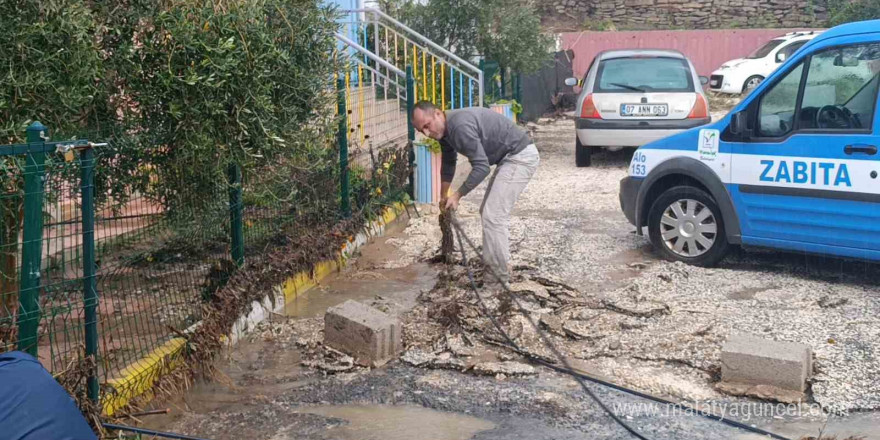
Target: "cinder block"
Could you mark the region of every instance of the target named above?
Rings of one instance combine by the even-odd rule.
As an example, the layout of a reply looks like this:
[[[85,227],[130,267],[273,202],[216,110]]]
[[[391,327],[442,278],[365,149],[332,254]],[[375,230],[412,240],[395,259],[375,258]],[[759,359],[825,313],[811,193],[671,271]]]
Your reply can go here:
[[[353,357],[358,365],[377,367],[396,357],[402,350],[401,325],[398,320],[380,311],[353,300],[349,300],[342,304],[328,309],[325,315],[325,322],[324,343]]]
[[[770,385],[785,389],[803,392],[806,386],[806,381],[812,371],[812,355],[810,347],[804,344],[773,341],[747,335],[732,335],[723,347],[721,356],[722,366],[722,381],[760,385]]]

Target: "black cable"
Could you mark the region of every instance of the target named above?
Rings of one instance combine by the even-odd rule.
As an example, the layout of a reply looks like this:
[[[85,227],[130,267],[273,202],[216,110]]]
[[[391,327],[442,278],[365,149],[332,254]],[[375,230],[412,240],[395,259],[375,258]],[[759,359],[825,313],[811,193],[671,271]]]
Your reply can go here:
[[[103,423],[103,428],[113,430],[127,431],[142,434],[174,439],[183,440],[207,440],[207,439],[168,432],[164,432],[150,429],[133,427],[124,425],[113,424],[107,423]]]
[[[515,347],[517,351],[524,352],[508,335],[489,311],[480,295],[467,260],[466,251],[461,239],[465,234],[458,223],[453,211],[450,211],[450,219],[456,230],[463,261],[466,268],[471,286],[484,313],[512,347]],[[544,343],[563,364],[567,371],[573,371],[567,360],[546,337],[528,313],[524,309],[505,283],[492,271],[494,275],[512,299],[521,313],[526,316],[530,323],[537,331]],[[616,422],[635,437],[641,440],[650,440],[641,434],[622,420],[615,414],[590,390],[579,376],[573,376],[588,395]],[[468,238],[469,244],[473,245]],[[479,254],[474,247],[475,253]]]
[[[618,385],[575,371],[557,348],[521,305],[516,296],[495,272],[493,268],[486,266],[488,270],[503,287],[506,292],[536,331],[545,345],[563,363],[562,368],[523,350],[514,342],[488,310],[480,295],[467,260],[465,248],[462,242],[463,237],[478,257],[481,257],[475,245],[465,233],[455,217],[454,212],[450,211],[450,220],[456,231],[456,237],[459,243],[463,260],[471,286],[484,313],[507,341],[512,349],[528,358],[533,362],[575,378],[587,394],[618,424],[639,439],[646,440],[644,436],[631,427],[613,413],[586,385],[583,380],[587,380],[623,392],[659,403],[678,408],[714,421],[719,421],[733,427],[779,440],[791,440],[786,437],[755,427],[682,404],[674,402]]]

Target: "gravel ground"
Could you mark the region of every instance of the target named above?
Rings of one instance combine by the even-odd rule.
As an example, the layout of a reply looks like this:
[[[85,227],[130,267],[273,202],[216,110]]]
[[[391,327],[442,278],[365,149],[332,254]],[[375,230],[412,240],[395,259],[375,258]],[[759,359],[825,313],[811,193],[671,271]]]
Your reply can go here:
[[[643,391],[695,403],[700,407],[795,438],[818,433],[826,418],[805,405],[781,409],[755,400],[724,395],[716,391],[720,345],[734,332],[748,332],[767,338],[808,343],[815,349],[817,374],[811,383],[810,400],[832,410],[870,410],[880,406],[877,377],[877,282],[880,277],[874,265],[772,252],[735,252],[716,269],[704,269],[662,261],[652,254],[646,238],[636,235],[617,206],[618,182],[624,175],[630,152],[596,154],[591,168],[574,168],[572,120],[555,120],[532,126],[543,162],[514,211],[511,226],[514,285],[528,314],[515,313],[500,295],[487,295],[487,305],[520,346],[535,355],[550,356],[526,318],[538,320],[576,369]],[[435,255],[441,239],[435,209],[421,207],[422,218],[411,218],[407,227],[368,246],[347,270],[303,298],[304,304],[324,304],[331,292],[342,302],[349,295],[404,319],[406,351],[399,359],[380,369],[357,368],[347,356],[322,345],[323,314],[265,322],[221,362],[219,380],[198,385],[172,406],[172,415],[149,419],[149,427],[221,440],[245,438],[296,439],[611,439],[633,438],[597,407],[572,379],[525,362],[523,358],[494,344],[498,338],[468,289],[462,265],[440,273],[435,289],[398,289],[399,284],[432,285],[440,266],[424,271],[425,261]],[[622,418],[653,440],[764,438],[686,413],[672,411],[632,396],[593,384],[588,386]],[[860,412],[831,419],[826,434],[879,436],[880,412]],[[478,208],[484,189],[483,185],[462,201],[459,216],[469,237],[480,243]],[[459,181],[469,170],[460,162]],[[477,280],[483,275],[474,263]]]
[[[662,261],[652,255],[647,238],[636,235],[618,207],[618,181],[625,176],[630,152],[600,153],[593,158],[594,167],[579,169],[573,166],[573,121],[564,119],[531,126],[542,157],[540,169],[518,203],[511,222],[512,264],[535,267],[538,275],[564,280],[585,294],[613,303],[667,307],[669,312],[640,320],[621,313],[603,313],[601,322],[590,324],[591,343],[568,343],[568,354],[591,362],[598,371],[621,382],[648,391],[697,401],[722,397],[713,388],[720,365],[720,348],[728,336],[739,331],[770,339],[806,343],[814,349],[816,373],[811,382],[811,397],[831,412],[880,409],[880,364],[876,361],[880,344],[878,270],[871,264],[765,251],[736,251],[717,268],[707,269]],[[440,235],[435,218],[415,219],[399,243],[405,254],[403,262],[428,256],[436,250]],[[462,201],[459,216],[470,238],[480,243],[478,208],[486,185],[482,185]],[[459,178],[467,172],[459,169]],[[636,319],[637,325],[626,323]]]

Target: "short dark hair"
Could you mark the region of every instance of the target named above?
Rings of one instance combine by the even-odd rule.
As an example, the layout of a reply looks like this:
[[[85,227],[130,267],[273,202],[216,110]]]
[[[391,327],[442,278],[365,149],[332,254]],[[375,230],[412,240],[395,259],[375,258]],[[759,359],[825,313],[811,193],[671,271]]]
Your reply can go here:
[[[413,108],[413,115],[416,110],[420,110],[424,112],[429,112],[438,109],[432,102],[425,100],[421,100],[416,103]]]

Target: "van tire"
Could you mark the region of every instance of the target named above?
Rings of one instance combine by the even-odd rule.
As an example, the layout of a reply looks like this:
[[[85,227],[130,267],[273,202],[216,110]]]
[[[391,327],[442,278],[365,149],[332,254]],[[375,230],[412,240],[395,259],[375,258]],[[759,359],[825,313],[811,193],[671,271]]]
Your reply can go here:
[[[747,79],[743,84],[743,89],[742,93],[749,93],[761,83],[764,79],[764,77],[759,75],[753,75]]]
[[[662,193],[651,206],[648,215],[648,229],[650,241],[657,252],[664,258],[670,261],[678,261],[697,266],[707,267],[714,266],[725,257],[730,247],[728,242],[721,212],[715,200],[707,193],[701,189],[691,186],[675,186]],[[683,214],[692,217],[696,214],[697,222],[690,222],[685,216],[682,220],[681,230],[663,222],[664,215],[669,209],[672,213],[669,217],[677,217],[672,206],[677,203]],[[674,252],[675,246],[680,240],[684,240],[683,246],[687,246],[687,251],[682,248],[681,253],[691,253],[691,243],[695,244],[696,252],[703,252],[693,257]],[[690,231],[696,231],[704,238],[698,245],[695,239],[690,242],[685,236]],[[714,238],[710,232],[700,232],[691,228],[711,228],[713,224],[715,229]],[[704,209],[709,209],[709,216],[699,221]],[[672,232],[672,236],[668,242],[663,237],[664,232]],[[688,212],[689,206],[687,201],[693,201],[693,212]],[[703,242],[711,241],[711,246],[705,249]]]
[[[591,161],[592,147],[583,145],[582,144],[578,136],[576,135],[575,155],[576,163],[576,167],[588,167],[591,165]]]

